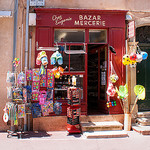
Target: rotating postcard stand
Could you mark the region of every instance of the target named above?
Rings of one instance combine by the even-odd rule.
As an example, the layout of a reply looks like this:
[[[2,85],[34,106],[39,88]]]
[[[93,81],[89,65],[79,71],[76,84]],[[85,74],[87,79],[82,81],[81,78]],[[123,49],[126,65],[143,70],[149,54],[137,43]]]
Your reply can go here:
[[[81,95],[81,89],[79,88],[77,88],[73,86],[73,87],[68,88],[67,92],[68,100],[67,115],[67,130],[69,133],[70,134],[77,133],[81,133],[80,121],[80,117],[81,107],[80,109],[81,105],[80,107]]]

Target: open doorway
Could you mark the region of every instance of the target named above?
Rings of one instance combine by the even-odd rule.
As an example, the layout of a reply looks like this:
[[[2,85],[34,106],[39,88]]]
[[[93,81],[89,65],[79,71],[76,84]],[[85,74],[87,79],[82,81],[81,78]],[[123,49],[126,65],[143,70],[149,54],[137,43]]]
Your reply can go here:
[[[88,44],[88,93],[88,114],[91,115],[107,114],[108,113],[106,105],[107,101],[106,88],[107,90],[107,45],[90,44],[89,46]]]

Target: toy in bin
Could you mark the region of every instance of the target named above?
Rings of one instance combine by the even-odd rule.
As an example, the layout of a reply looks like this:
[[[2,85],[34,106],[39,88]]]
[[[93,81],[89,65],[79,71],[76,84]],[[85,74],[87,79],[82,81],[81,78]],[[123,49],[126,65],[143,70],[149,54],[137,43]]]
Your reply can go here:
[[[39,104],[42,105],[45,103],[47,95],[47,92],[43,90],[44,91],[40,91],[39,98]]]
[[[81,95],[80,93],[81,89],[79,88],[74,87],[70,87],[69,89],[68,87],[67,94],[69,100],[68,101],[67,116],[67,128],[68,132],[72,134],[73,133],[81,133],[80,122],[80,110],[81,112],[80,103]]]

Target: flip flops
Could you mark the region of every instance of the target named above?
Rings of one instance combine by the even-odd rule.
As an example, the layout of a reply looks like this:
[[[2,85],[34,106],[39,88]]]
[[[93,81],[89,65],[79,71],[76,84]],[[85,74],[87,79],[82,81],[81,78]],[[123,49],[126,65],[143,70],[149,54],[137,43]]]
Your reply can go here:
[[[63,59],[61,54],[57,51],[54,53],[53,53],[50,59],[51,61],[51,65],[55,65],[55,64],[57,61],[59,65],[62,65],[63,63]]]

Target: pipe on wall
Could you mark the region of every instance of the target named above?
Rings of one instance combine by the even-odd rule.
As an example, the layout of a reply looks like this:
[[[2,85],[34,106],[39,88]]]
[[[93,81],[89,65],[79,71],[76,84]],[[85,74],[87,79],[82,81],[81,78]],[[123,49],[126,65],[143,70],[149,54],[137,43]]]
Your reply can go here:
[[[14,60],[16,56],[16,52],[17,38],[17,28],[18,14],[18,0],[15,0],[14,5],[14,27],[13,40],[13,60]],[[15,69],[14,65],[12,65],[12,66],[12,70],[14,73]]]
[[[25,33],[26,31],[25,36],[25,70],[27,70],[28,66],[28,40],[29,28],[28,29],[29,22],[29,0],[27,0],[26,13],[26,29]]]

